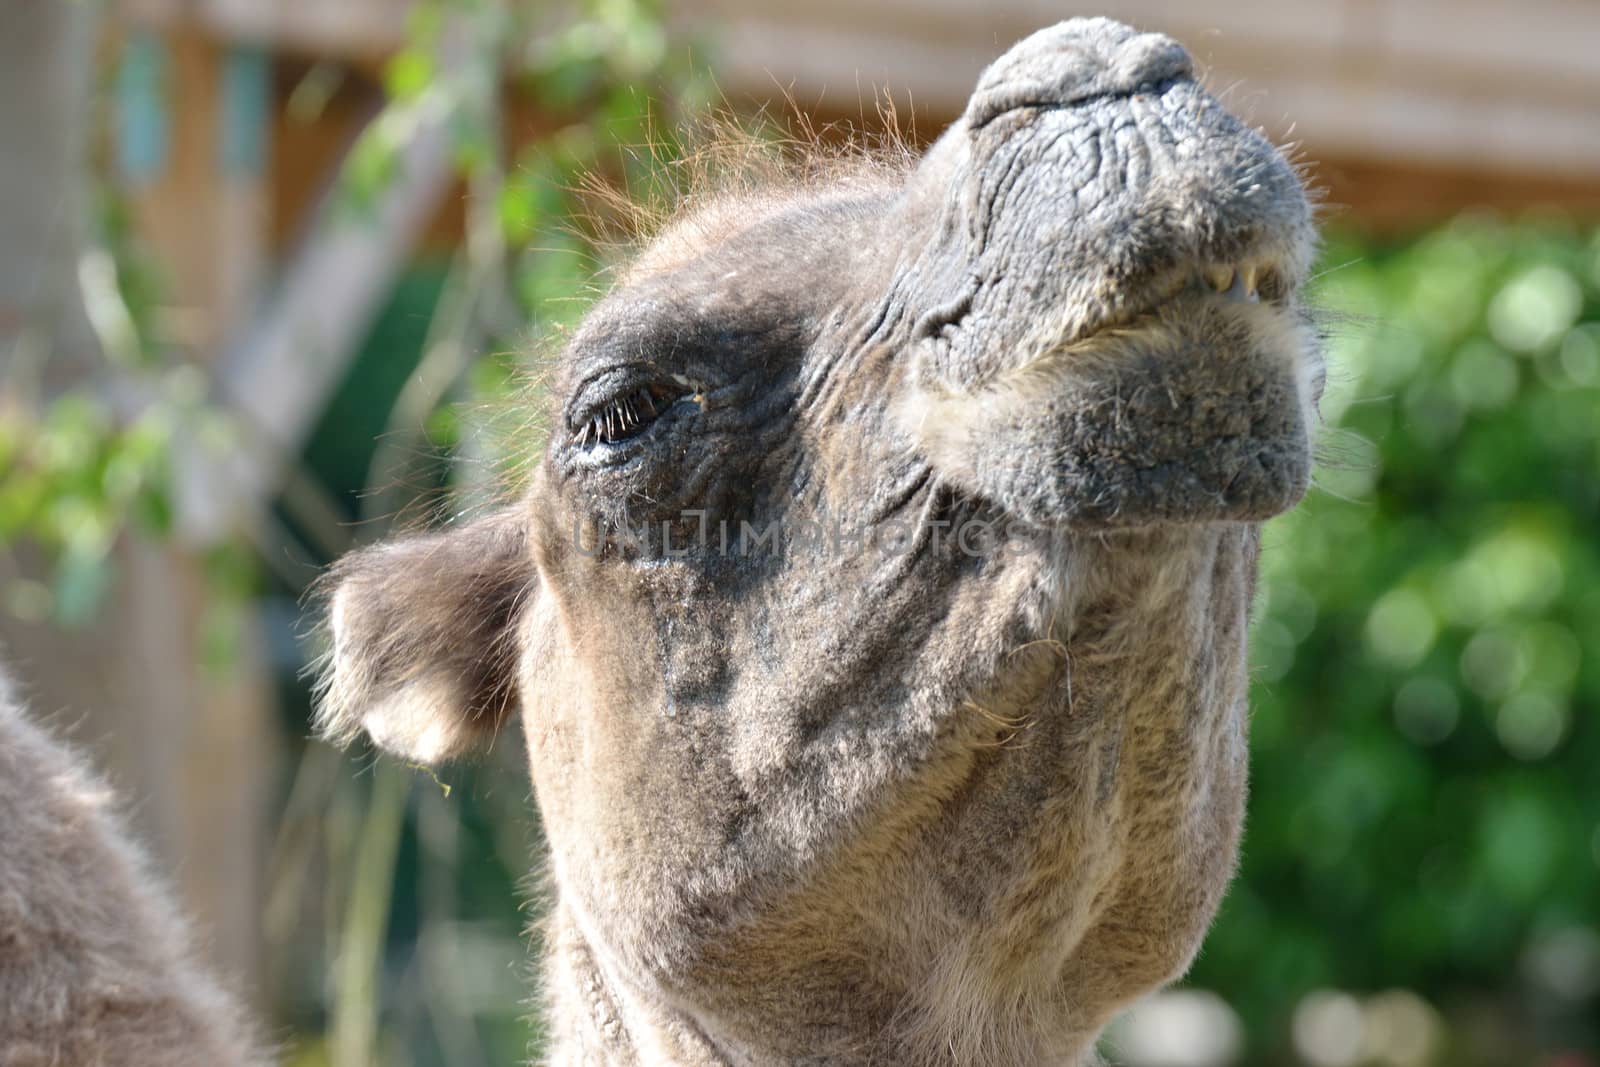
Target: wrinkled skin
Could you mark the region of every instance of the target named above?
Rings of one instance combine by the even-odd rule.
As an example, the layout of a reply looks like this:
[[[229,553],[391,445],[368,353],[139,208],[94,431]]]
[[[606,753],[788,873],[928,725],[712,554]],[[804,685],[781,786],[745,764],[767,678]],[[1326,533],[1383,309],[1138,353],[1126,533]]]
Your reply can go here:
[[[447,531],[381,546],[345,560],[332,577],[335,648],[323,716],[336,736],[364,728],[386,747],[426,761],[454,756],[519,714],[549,845],[554,900],[545,947],[552,1063],[1067,1065],[1085,1061],[1110,1015],[1187,968],[1234,867],[1245,790],[1245,631],[1261,523],[1304,493],[1321,356],[1295,299],[1314,244],[1307,200],[1290,165],[1195,84],[1187,55],[1171,40],[1093,19],[1059,24],[1021,42],[985,72],[964,116],[903,177],[764,198],[717,227],[673,227],[575,333],[553,377],[554,428],[523,504]],[[738,544],[742,527],[779,530],[783,551]],[[849,530],[843,545],[791,531]]]

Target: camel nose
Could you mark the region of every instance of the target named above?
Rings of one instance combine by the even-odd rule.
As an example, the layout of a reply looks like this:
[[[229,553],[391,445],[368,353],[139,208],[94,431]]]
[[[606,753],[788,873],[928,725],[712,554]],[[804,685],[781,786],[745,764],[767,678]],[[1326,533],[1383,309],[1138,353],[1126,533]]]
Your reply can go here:
[[[1111,19],[1072,19],[1037,32],[1018,43],[985,70],[972,97],[967,114],[969,128],[976,130],[1003,113],[1022,107],[1066,107],[1091,98],[1126,95],[1168,82],[1193,78],[1193,63],[1187,51],[1174,40],[1162,34],[1142,33]]]

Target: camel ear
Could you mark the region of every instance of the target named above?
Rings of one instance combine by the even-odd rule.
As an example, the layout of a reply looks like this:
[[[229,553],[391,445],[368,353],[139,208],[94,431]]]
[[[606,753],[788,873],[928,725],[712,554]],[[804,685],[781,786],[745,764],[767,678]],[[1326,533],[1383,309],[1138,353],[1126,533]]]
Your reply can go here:
[[[332,646],[322,679],[317,724],[323,735],[344,744],[364,730],[379,747],[429,765],[465,752],[489,737],[517,708],[516,616],[537,581],[527,548],[525,515],[514,507],[437,533],[403,538],[352,553],[338,562],[326,578]]]

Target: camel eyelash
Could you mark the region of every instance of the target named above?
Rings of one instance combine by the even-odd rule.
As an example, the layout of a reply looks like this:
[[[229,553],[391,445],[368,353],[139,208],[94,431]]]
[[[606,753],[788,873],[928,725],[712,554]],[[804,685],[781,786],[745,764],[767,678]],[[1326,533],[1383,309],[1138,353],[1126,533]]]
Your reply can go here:
[[[651,383],[613,397],[603,403],[578,425],[576,432],[576,445],[585,448],[595,444],[614,444],[635,436],[657,419],[659,415],[685,394],[685,390],[673,385]]]

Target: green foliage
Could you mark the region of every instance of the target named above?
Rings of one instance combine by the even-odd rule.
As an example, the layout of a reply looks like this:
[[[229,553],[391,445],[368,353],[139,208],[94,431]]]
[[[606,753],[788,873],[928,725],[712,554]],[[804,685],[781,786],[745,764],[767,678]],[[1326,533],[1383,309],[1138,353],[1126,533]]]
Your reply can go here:
[[[1330,313],[1332,383],[1323,406],[1329,427],[1318,487],[1300,509],[1268,526],[1254,649],[1252,792],[1242,871],[1192,978],[1224,994],[1248,1022],[1254,1063],[1283,1063],[1292,1010],[1307,992],[1324,986],[1363,992],[1406,986],[1452,1016],[1472,1003],[1477,1023],[1525,1035],[1504,1059],[1483,1039],[1438,1054],[1437,1063],[1528,1064],[1530,1038],[1547,1051],[1600,1048],[1593,1021],[1600,977],[1600,537],[1600,238],[1554,224],[1516,226],[1469,216],[1411,243],[1371,247],[1343,237],[1330,244],[1314,301]]]
[[[118,424],[104,406],[78,391],[58,398],[37,416],[19,406],[7,409],[0,421],[0,546],[26,540],[41,547],[55,563],[51,584],[20,576],[4,585],[5,607],[17,617],[35,620],[51,618],[71,626],[91,619],[111,578],[110,553],[117,535],[128,526],[153,537],[166,533],[173,522],[168,456],[173,431],[168,409],[158,405],[130,423]]]
[[[177,358],[162,339],[160,311],[166,285],[160,267],[135,237],[127,199],[97,174],[92,245],[83,252],[79,275],[83,305],[98,345],[93,371],[46,399],[36,382],[9,379],[0,371],[0,415],[0,553],[19,548],[27,562],[0,584],[0,611],[31,623],[49,620],[68,628],[92,622],[117,579],[113,548],[123,535],[163,540],[173,534],[179,506],[174,458],[188,449],[219,451],[234,433],[229,417],[209,397],[204,371]],[[230,582],[207,582],[206,664],[222,670],[233,660],[247,600],[256,592],[253,562],[237,542],[224,540],[205,549],[207,574],[216,571],[215,560],[234,559]],[[59,338],[46,337],[46,362]]]

